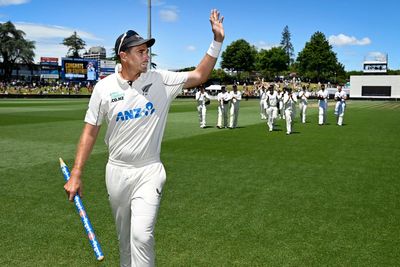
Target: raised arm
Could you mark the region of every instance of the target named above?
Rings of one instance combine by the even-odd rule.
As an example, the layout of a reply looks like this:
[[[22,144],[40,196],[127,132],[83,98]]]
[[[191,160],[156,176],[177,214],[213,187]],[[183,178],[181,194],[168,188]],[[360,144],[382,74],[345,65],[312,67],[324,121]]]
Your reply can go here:
[[[212,9],[210,16],[210,20],[212,31],[214,35],[214,39],[209,48],[209,49],[195,70],[189,72],[187,81],[184,86],[186,88],[190,88],[206,82],[214,67],[216,63],[225,35],[224,33],[223,22],[224,17],[220,15],[219,11]]]

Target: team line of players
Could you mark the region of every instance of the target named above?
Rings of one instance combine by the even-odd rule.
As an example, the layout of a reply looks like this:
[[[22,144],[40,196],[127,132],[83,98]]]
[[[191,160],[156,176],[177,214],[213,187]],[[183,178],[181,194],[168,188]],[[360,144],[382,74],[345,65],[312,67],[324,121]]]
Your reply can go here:
[[[270,84],[266,86],[262,85],[259,89],[260,101],[260,115],[262,120],[267,120],[268,129],[271,133],[274,130],[275,120],[279,118],[286,120],[286,134],[291,134],[293,130],[293,123],[296,113],[296,104],[299,104],[301,122],[306,123],[308,101],[311,95],[305,85],[297,92],[292,92],[292,88],[286,87],[282,90],[277,91],[274,84]],[[235,83],[232,91],[227,92],[223,85],[217,96],[218,107],[217,128],[228,128],[233,129],[237,127],[239,112],[240,101],[242,100],[242,93],[238,89]],[[206,115],[207,107],[210,102],[210,97],[202,86],[195,96],[199,118],[200,128],[206,128]],[[318,102],[318,125],[326,125],[327,109],[329,94],[323,83],[316,95]],[[336,102],[335,106],[336,124],[342,127],[346,104],[347,94],[343,91],[341,86],[337,86],[337,90],[334,96]]]

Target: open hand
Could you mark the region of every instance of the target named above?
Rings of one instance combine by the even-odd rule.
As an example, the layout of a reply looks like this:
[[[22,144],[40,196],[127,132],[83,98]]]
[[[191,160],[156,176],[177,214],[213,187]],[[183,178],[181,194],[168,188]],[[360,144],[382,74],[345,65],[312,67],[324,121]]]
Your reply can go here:
[[[214,40],[218,42],[223,42],[224,38],[224,31],[223,22],[224,18],[222,15],[220,18],[220,14],[218,10],[214,9],[212,11],[211,9],[210,20],[210,21],[213,33],[214,33]]]

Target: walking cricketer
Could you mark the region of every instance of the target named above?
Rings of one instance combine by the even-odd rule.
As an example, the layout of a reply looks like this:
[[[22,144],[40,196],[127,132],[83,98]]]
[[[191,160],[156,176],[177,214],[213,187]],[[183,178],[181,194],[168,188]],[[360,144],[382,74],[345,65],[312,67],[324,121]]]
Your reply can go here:
[[[310,94],[307,89],[305,85],[303,85],[301,90],[298,95],[299,100],[300,98],[299,104],[300,114],[300,118],[302,123],[306,123],[306,114],[308,102],[308,98],[310,97]]]
[[[274,128],[274,122],[278,115],[278,107],[277,109],[278,101],[278,94],[273,84],[270,84],[268,90],[266,94],[265,103],[264,105],[266,109],[267,119],[267,124],[270,132],[272,132]]]
[[[231,104],[230,111],[230,121],[229,128],[232,129],[236,128],[238,123],[239,110],[240,106],[240,102],[242,98],[242,94],[241,91],[238,91],[237,86],[236,84],[233,85],[233,89],[230,93]]]
[[[71,202],[76,194],[82,195],[82,181],[81,174],[94,145],[103,121],[107,122],[107,131],[105,137],[105,142],[108,147],[109,155],[108,162],[106,166],[106,185],[119,239],[120,266],[155,266],[154,237],[154,229],[166,174],[164,167],[160,160],[161,142],[165,128],[168,111],[172,100],[185,88],[191,88],[206,82],[216,63],[224,38],[223,16],[216,10],[212,10],[209,19],[214,38],[204,57],[193,71],[185,72],[176,72],[157,70],[148,71],[149,55],[149,48],[155,43],[155,39],[144,39],[132,29],[118,36],[115,45],[115,52],[122,63],[116,66],[114,74],[108,76],[97,83],[94,89],[85,118],[85,125],[77,149],[74,166],[71,173],[71,177],[64,187]]]
[[[287,129],[286,134],[289,135],[292,133],[293,127],[293,122],[295,115],[295,111],[297,100],[296,94],[292,93],[292,89],[288,87],[284,96],[284,108],[286,123],[286,127]]]
[[[337,88],[337,92],[335,92],[335,94],[334,98],[336,101],[334,114],[336,115],[337,119],[337,124],[338,126],[342,126],[346,103],[347,95],[342,89],[342,86],[339,85]]]
[[[229,107],[231,98],[230,94],[226,91],[226,87],[222,85],[221,90],[222,91],[218,93],[217,98],[218,103],[217,126],[218,129],[227,128],[228,126],[228,119]]]
[[[323,84],[322,83],[321,88],[317,93],[318,103],[319,115],[318,124],[321,125],[326,124],[327,111],[327,107],[329,95],[327,90],[325,90],[325,85]]]
[[[207,103],[210,103],[210,97],[206,91],[205,93],[205,90],[204,85],[200,85],[199,89],[200,90],[196,92],[195,98],[197,102],[197,109],[199,118],[200,128],[205,128],[206,126],[206,117],[207,107]]]

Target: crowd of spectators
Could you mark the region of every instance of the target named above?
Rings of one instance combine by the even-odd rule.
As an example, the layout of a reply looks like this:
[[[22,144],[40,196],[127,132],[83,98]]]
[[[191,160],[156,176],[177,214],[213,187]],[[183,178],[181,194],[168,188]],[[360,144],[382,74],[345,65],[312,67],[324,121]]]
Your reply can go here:
[[[89,95],[93,92],[94,82],[78,82],[54,80],[55,81],[37,81],[29,82],[18,80],[13,80],[9,82],[0,81],[0,95],[53,95]],[[262,82],[259,80],[248,84],[244,83],[237,83],[238,89],[242,92],[245,99],[259,97],[258,85]],[[314,96],[319,87],[315,83],[315,85],[301,83],[301,80],[279,80],[271,82],[275,84],[277,88],[283,88],[289,84],[291,85],[295,84],[300,86],[305,84],[313,97]],[[184,89],[181,95],[186,97],[190,96],[194,97],[197,91],[197,88],[192,88],[188,89]],[[230,91],[230,85],[227,85],[227,90]]]
[[[7,95],[28,95],[32,94],[41,95],[47,95],[51,94],[58,95],[90,95],[93,89],[93,83],[89,82],[83,82],[43,81],[37,81],[29,82],[18,80],[13,80],[9,82],[0,81],[0,94]]]

